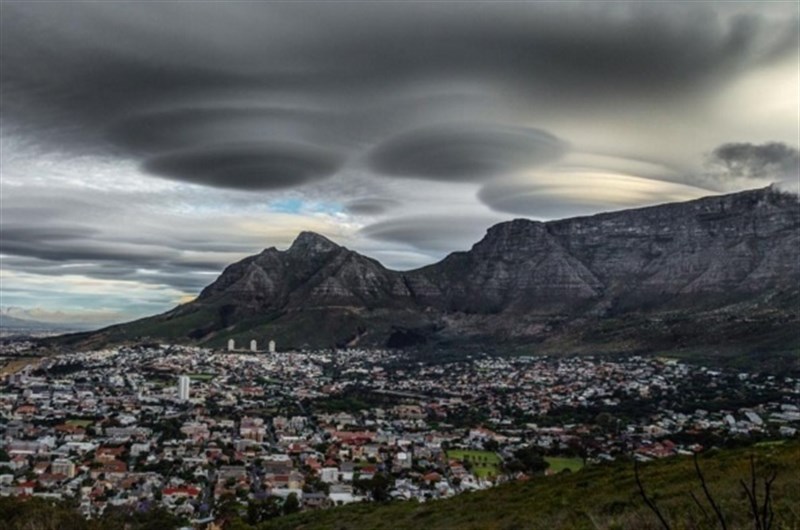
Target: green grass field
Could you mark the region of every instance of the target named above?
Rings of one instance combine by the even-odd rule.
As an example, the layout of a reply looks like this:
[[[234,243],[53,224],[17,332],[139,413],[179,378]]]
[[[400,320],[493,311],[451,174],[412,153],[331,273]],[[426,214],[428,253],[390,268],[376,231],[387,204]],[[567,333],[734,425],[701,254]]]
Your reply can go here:
[[[448,459],[455,459],[464,462],[469,462],[472,466],[472,471],[477,477],[482,478],[499,475],[501,460],[499,456],[493,452],[488,451],[470,450],[448,450],[447,455]]]
[[[582,459],[578,458],[554,457],[545,457],[545,459],[549,464],[548,472],[549,471],[553,473],[558,473],[568,468],[572,472],[578,471],[583,467],[583,463]]]

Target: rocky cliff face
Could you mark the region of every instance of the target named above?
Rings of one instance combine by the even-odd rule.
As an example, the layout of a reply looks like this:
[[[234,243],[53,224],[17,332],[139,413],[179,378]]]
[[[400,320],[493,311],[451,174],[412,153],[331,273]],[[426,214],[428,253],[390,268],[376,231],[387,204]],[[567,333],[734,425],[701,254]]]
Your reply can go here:
[[[100,332],[105,338],[174,338],[221,345],[228,338],[276,338],[283,347],[365,345],[396,346],[476,341],[535,343],[544,350],[563,348],[610,350],[668,349],[703,344],[761,345],[765,340],[774,346],[795,347],[786,329],[797,322],[800,278],[800,204],[796,198],[768,188],[692,201],[544,223],[520,219],[496,225],[470,251],[454,253],[436,264],[409,272],[392,271],[315,233],[303,232],[286,252],[271,248],[230,266],[192,302],[165,314]],[[747,322],[750,331],[743,334],[742,322]]]
[[[765,292],[796,289],[800,276],[797,253],[800,248],[800,212],[796,198],[766,189],[679,203],[545,223],[517,220],[491,227],[485,238],[468,252],[451,256],[441,263],[411,274],[431,275],[443,270],[439,284],[454,309],[465,307],[506,310],[546,311],[582,306],[588,301],[596,301],[601,307],[635,309],[641,305],[667,307],[688,302],[692,305],[731,301]]]

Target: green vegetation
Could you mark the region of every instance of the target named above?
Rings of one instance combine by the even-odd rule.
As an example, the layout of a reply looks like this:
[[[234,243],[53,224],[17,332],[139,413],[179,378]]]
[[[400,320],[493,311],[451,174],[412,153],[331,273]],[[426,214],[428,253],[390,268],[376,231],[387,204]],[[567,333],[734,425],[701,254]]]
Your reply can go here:
[[[554,457],[545,457],[544,459],[549,465],[548,470],[554,473],[558,473],[565,470],[573,472],[579,471],[583,467],[583,463],[582,459],[578,458]]]
[[[485,491],[463,494],[449,499],[421,504],[412,502],[392,503],[381,506],[362,504],[315,512],[306,512],[272,520],[259,526],[258,530],[288,530],[435,529],[593,529],[600,528],[624,530],[661,528],[656,516],[645,504],[637,488],[631,462],[616,462],[611,464],[590,466],[576,472],[502,485]],[[800,444],[795,442],[777,446],[725,450],[701,455],[699,462],[709,488],[724,514],[729,530],[753,529],[754,524],[749,514],[746,496],[739,481],[750,479],[749,456],[755,453],[758,476],[763,478],[770,469],[777,469],[777,478],[772,486],[775,517],[774,530],[796,528],[800,525],[800,483],[797,479],[797,467],[800,462]],[[711,509],[705,504],[706,515],[691,498],[692,493],[704,504],[704,496],[690,457],[675,457],[641,465],[640,476],[649,497],[655,498],[658,507],[674,530],[694,528],[703,529],[718,528]]]
[[[468,450],[447,450],[447,458],[462,461],[469,470],[480,478],[484,478],[495,477],[501,474],[501,460],[498,455],[490,451]]]
[[[0,498],[0,528],[5,530],[163,530],[176,528],[186,525],[188,521],[171,514],[162,508],[157,508],[147,511],[130,511],[111,507],[98,519],[86,520],[67,502],[52,501],[39,498],[20,499],[13,497]]]
[[[391,407],[402,401],[396,397],[388,395],[375,393],[369,389],[358,387],[348,387],[343,392],[314,400],[310,404],[312,408],[316,411],[328,413],[336,413],[340,412],[353,413],[377,407]]]
[[[202,381],[208,381],[212,380],[215,376],[215,374],[198,373],[196,374],[189,374],[189,376],[191,380]]]
[[[516,450],[513,454],[513,458],[508,461],[504,464],[505,470],[511,473],[522,473],[530,475],[540,475],[550,466],[544,458],[539,449],[534,446],[528,446]]]

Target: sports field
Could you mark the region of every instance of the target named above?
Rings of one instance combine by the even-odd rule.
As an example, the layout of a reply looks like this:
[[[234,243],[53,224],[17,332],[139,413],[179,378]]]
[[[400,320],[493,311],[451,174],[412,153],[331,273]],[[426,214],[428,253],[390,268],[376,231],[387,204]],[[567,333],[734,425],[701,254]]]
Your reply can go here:
[[[456,449],[447,451],[447,455],[448,459],[453,459],[471,463],[471,472],[480,478],[485,478],[499,475],[501,471],[500,467],[501,461],[500,457],[495,453],[490,451],[470,450],[461,450]]]

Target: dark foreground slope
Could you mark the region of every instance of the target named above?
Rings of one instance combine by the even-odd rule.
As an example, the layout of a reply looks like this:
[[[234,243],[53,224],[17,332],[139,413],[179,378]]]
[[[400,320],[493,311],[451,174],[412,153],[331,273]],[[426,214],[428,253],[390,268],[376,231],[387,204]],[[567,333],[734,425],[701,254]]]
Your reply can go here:
[[[238,509],[229,510],[224,528],[243,530],[392,530],[444,529],[461,530],[582,529],[653,530],[663,528],[641,499],[630,461],[586,467],[578,472],[511,483],[481,492],[463,494],[449,499],[421,504],[414,502],[397,502],[386,504],[360,504],[281,517],[253,526],[246,524],[246,510],[241,508],[240,517],[233,515]],[[699,462],[711,493],[720,507],[729,530],[755,529],[740,481],[750,481],[749,457],[754,454],[759,486],[759,499],[763,499],[763,478],[774,469],[778,475],[772,487],[774,517],[773,530],[796,529],[800,524],[800,482],[799,477],[800,447],[796,441],[785,444],[707,453],[699,458]],[[19,499],[0,497],[0,527],[9,530],[105,530],[126,528],[136,530],[177,528],[187,523],[161,510],[146,512],[124,508],[110,509],[99,518],[87,522],[69,503],[36,498]],[[720,527],[705,499],[690,457],[674,457],[642,465],[640,474],[645,490],[654,499],[672,529],[711,529]],[[691,498],[692,494],[700,501],[702,509]]]
[[[470,344],[536,345],[538,351],[713,351],[719,353],[800,351],[800,335],[796,331],[800,301],[800,208],[797,198],[769,188],[691,201],[544,223],[519,219],[494,226],[470,251],[453,253],[437,264],[407,272],[391,271],[374,261],[314,233],[303,232],[286,252],[270,248],[230,266],[192,302],[161,315],[67,339],[81,345],[130,340],[170,340],[222,346],[229,337],[242,341],[275,339],[282,348],[348,346],[446,346]]]
[[[662,529],[656,517],[643,503],[635,482],[631,463],[617,462],[612,464],[591,466],[575,473],[511,483],[481,492],[463,494],[450,499],[425,503],[407,502],[377,506],[372,504],[354,505],[317,512],[308,512],[278,519],[259,526],[259,530],[323,530],[481,529],[533,529],[552,530],[612,528],[622,530]],[[800,480],[800,447],[794,443],[788,445],[724,451],[701,456],[699,461],[710,490],[721,509],[730,530],[754,528],[739,480],[750,481],[749,454],[756,454],[757,474],[762,477],[771,469],[778,469],[778,474],[773,486],[775,520],[773,529],[794,529],[800,525]],[[690,457],[674,457],[642,466],[640,475],[647,493],[654,498],[672,528],[720,528],[715,520],[707,519],[691,497],[693,493],[703,504],[703,509],[713,514],[705,499]],[[759,491],[763,492],[763,482],[759,482]]]

